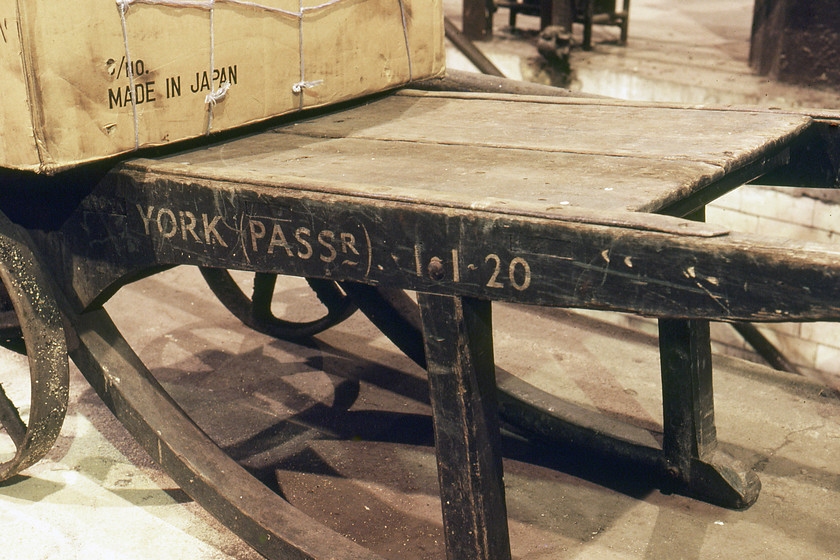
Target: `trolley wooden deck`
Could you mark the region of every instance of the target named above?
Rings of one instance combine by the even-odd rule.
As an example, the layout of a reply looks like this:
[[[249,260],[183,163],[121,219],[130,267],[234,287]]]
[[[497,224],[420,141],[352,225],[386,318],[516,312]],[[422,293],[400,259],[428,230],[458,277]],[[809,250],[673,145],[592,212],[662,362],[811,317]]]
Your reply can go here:
[[[341,319],[349,304],[358,305],[399,347],[429,371],[448,556],[454,559],[510,557],[499,447],[497,404],[505,421],[544,438],[572,439],[587,446],[644,462],[661,474],[662,487],[733,508],[748,507],[758,495],[758,478],[716,450],[708,320],[804,321],[840,318],[840,255],[831,247],[756,238],[702,222],[704,204],[733,188],[773,172],[779,180],[832,187],[837,182],[836,115],[725,108],[714,109],[586,99],[404,90],[197,148],[122,162],[97,174],[87,171],[61,176],[2,204],[14,221],[3,220],[4,281],[13,301],[33,363],[33,385],[51,387],[25,427],[19,418],[3,421],[18,433],[19,459],[6,470],[13,473],[43,454],[57,434],[66,398],[66,367],[61,368],[65,330],[69,355],[117,416],[184,490],[268,558],[359,558],[373,555],[306,517],[261,485],[214,445],[162,389],[122,337],[100,305],[124,283],[172,265],[201,265],[218,288],[227,269],[302,276],[319,281],[336,314],[303,336]],[[634,439],[634,428],[586,415],[494,368],[490,303],[494,301],[631,312],[659,318],[665,419],[662,450]],[[38,197],[61,188],[70,206],[38,216]],[[401,290],[417,291],[417,307]]]

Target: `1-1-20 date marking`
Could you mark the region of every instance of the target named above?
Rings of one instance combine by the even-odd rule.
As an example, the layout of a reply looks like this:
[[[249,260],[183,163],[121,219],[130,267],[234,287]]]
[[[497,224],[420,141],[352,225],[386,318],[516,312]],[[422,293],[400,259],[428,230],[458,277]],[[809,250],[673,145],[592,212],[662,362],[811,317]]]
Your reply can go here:
[[[529,263],[522,257],[514,257],[507,261],[494,252],[484,256],[482,268],[490,272],[489,278],[484,284],[487,288],[496,289],[502,289],[509,285],[518,291],[526,291],[531,283],[532,275]],[[421,246],[415,245],[415,259],[417,276],[423,276],[427,275],[436,281],[442,281],[449,276],[452,281],[458,283],[462,281],[462,264],[458,249],[452,249],[449,267],[444,264],[444,260],[439,256],[432,256],[426,263],[425,268],[421,252]],[[476,270],[480,267],[470,263],[465,268],[470,271]],[[451,268],[451,272],[447,272],[447,268]]]

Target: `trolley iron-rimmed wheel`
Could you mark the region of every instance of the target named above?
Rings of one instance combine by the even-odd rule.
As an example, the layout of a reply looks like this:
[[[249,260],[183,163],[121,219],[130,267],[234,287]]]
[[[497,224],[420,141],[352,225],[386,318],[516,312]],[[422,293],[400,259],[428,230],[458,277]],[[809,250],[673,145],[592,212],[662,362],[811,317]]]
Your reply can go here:
[[[0,278],[5,289],[2,331],[4,338],[11,340],[13,348],[18,335],[22,337],[29,364],[31,382],[29,416],[25,422],[19,411],[0,384],[0,423],[17,450],[12,458],[0,464],[0,480],[5,480],[37,462],[51,449],[60,432],[67,409],[69,388],[69,365],[62,319],[46,278],[29,246],[27,236],[0,213]]]
[[[336,532],[304,513],[256,478],[217,445],[174,400],[143,363],[122,335],[104,308],[99,307],[80,314],[68,309],[67,317],[78,340],[70,350],[75,364],[107,406],[159,466],[194,500],[262,555],[272,560],[383,560],[380,556]]]
[[[302,322],[285,320],[274,315],[271,308],[277,274],[259,273],[254,274],[253,293],[249,299],[227,270],[201,267],[200,271],[206,282],[220,302],[236,317],[246,325],[259,332],[282,340],[299,340],[313,336],[343,321],[355,312],[356,307],[335,281],[310,278],[307,282],[325,309],[324,314],[316,319]]]
[[[622,421],[614,420],[545,392],[497,366],[495,373],[500,418],[512,429],[544,443],[570,446],[582,452],[639,467],[659,480],[660,488],[669,492],[678,493],[731,509],[743,509],[755,502],[761,485],[756,475],[723,453],[716,450],[715,431],[700,433],[696,426],[685,429],[684,439],[704,437],[705,453],[680,447],[663,450],[646,444],[651,434],[647,430]],[[420,366],[426,367],[420,311],[416,303],[402,290],[342,282],[342,288],[364,314],[403,352]],[[672,394],[667,406],[680,408],[678,420],[689,425],[692,414],[703,413],[713,418],[713,407],[695,403],[685,396]],[[685,384],[690,364],[681,363],[675,368],[670,365],[662,377],[672,384]],[[693,328],[689,322],[672,320],[665,328],[668,336]],[[700,359],[678,341],[672,341],[676,346],[665,351],[686,356],[685,361]],[[666,425],[663,429],[665,438],[674,438],[674,428]]]
[[[662,490],[679,493],[732,509],[743,509],[755,502],[760,484],[755,475],[721,453],[705,459],[684,450],[667,453],[646,444],[650,434],[647,430],[597,414],[542,391],[501,368],[496,367],[497,397],[501,419],[511,428],[545,443],[571,445],[600,456],[613,457],[641,467],[658,477]],[[403,352],[420,366],[426,368],[426,361],[419,307],[403,290],[371,286],[343,281],[334,288],[360,310]],[[674,468],[675,452],[680,460],[689,465],[682,471]],[[256,327],[239,317],[248,325],[267,334],[282,338],[288,338]],[[698,406],[680,397],[679,406]],[[316,333],[340,321],[322,323]],[[714,434],[707,434],[711,448],[715,445]],[[681,371],[671,371],[668,378],[682,375]],[[242,296],[253,309],[257,304]],[[269,297],[262,305],[271,305]],[[221,271],[232,282],[229,273]]]

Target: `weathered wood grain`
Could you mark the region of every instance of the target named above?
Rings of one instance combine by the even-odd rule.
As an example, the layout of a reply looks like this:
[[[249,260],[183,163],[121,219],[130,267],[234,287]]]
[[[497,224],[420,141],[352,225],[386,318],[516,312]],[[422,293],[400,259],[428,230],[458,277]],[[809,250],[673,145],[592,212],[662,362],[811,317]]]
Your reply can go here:
[[[540,102],[515,101],[503,95],[492,98],[466,99],[426,94],[392,96],[363,106],[284,126],[277,130],[154,161],[134,161],[133,167],[249,183],[288,186],[290,181],[304,185],[330,184],[349,187],[361,192],[394,189],[402,196],[429,203],[444,194],[466,205],[492,198],[504,200],[509,207],[532,204],[559,211],[565,206],[602,210],[630,209],[654,212],[709,187],[735,171],[742,171],[741,183],[767,172],[766,159],[781,155],[792,139],[802,134],[811,122],[807,116],[726,111],[608,105],[596,100],[537,98]]]
[[[422,319],[435,434],[435,444],[448,560],[503,560],[511,558],[504,490],[499,423],[496,407],[495,365],[493,355],[491,304],[485,301],[421,294],[418,298]]]
[[[83,306],[108,296],[108,287],[120,277],[154,266],[189,264],[336,279],[436,293],[533,304],[619,310],[663,317],[772,321],[817,320],[838,317],[840,258],[832,248],[755,238],[714,227],[627,209],[631,206],[657,212],[678,201],[698,199],[766,171],[784,160],[786,146],[808,131],[808,116],[650,106],[629,108],[596,100],[512,102],[504,95],[465,99],[423,95],[394,96],[264,133],[165,158],[133,160],[114,169],[65,226],[63,234],[74,249],[56,257],[64,268],[56,274],[69,279]],[[436,259],[441,274],[430,274],[428,267]],[[518,128],[514,122],[541,122]],[[687,136],[681,126],[697,132]]]
[[[80,311],[103,302],[124,282],[161,267],[183,264],[323,278],[418,291],[431,389],[449,550],[453,557],[504,558],[509,554],[495,412],[490,301],[625,311],[664,318],[666,417],[665,456],[690,493],[720,495],[720,487],[736,490],[734,497],[714,503],[749,504],[756,488],[725,464],[715,460],[707,326],[701,319],[778,321],[840,319],[840,252],[829,247],[753,237],[649,212],[686,215],[725,190],[784,165],[796,141],[813,130],[810,116],[762,111],[716,110],[583,100],[407,93],[206,148],[158,159],[140,159],[117,166],[84,199],[58,230],[37,234],[37,242],[61,289]],[[240,510],[225,502],[224,485],[212,484],[208,496],[222,499],[217,515],[232,511],[236,531]],[[159,457],[177,476],[182,470],[171,454]],[[108,381],[97,372],[94,385]],[[254,493],[255,504],[269,503]],[[171,433],[163,442],[181,441]]]
[[[73,285],[66,291],[79,294],[81,306],[91,303],[117,279],[155,266],[185,264],[337,279],[434,293],[543,305],[629,311],[651,316],[765,321],[818,320],[840,318],[840,253],[831,247],[760,238],[668,217],[625,212],[621,214],[565,217],[561,211],[550,217],[506,213],[499,207],[488,209],[459,208],[392,199],[278,188],[122,169],[103,182],[108,197],[89,197],[92,207],[82,206],[61,232],[69,249],[48,260],[63,268],[55,274]],[[435,273],[428,267],[436,260],[441,262]]]
[[[770,146],[800,133],[811,120],[799,115],[736,112],[652,106],[642,107],[606,104],[591,100],[571,100],[560,98],[543,98],[548,101],[528,102],[507,98],[470,98],[468,103],[461,98],[429,93],[415,96],[403,93],[356,109],[290,125],[284,131],[321,138],[344,137],[531,150],[542,152],[558,151],[596,155],[632,156],[657,161],[677,159],[710,163],[726,170],[742,165]]]

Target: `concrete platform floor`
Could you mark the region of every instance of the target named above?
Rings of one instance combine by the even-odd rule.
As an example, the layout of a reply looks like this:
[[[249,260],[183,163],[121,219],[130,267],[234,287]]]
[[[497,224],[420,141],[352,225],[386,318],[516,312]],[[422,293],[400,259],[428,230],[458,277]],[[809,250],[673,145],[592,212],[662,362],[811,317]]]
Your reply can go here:
[[[360,315],[318,337],[312,347],[280,342],[249,331],[217,303],[194,268],[178,268],[124,288],[107,307],[142,359],[179,402],[219,444],[304,512],[390,559],[443,558],[433,443],[424,373],[405,358]],[[655,490],[643,472],[574,455],[563,448],[536,448],[509,434],[505,434],[505,478],[514,556],[525,559],[711,559],[840,558],[840,400],[824,388],[799,378],[729,358],[715,359],[718,435],[726,452],[756,469],[764,485],[760,498],[750,510],[735,512]],[[204,512],[151,463],[76,372],[67,422],[58,443],[46,459],[0,489],[2,558],[41,559],[253,559],[259,556]],[[656,341],[582,316],[570,328],[567,311],[496,305],[494,311],[498,364],[535,384],[618,419],[627,418],[654,430],[661,420]],[[299,312],[312,297],[302,282],[287,278],[278,289],[278,312]],[[3,352],[4,382],[14,392],[27,383],[25,359]],[[298,435],[283,443],[282,433]]]
[[[390,559],[442,558],[441,523],[424,373],[405,358],[360,315],[318,337],[312,347],[279,342],[247,330],[216,301],[194,269],[179,268],[126,287],[106,307],[154,374],[217,441],[302,510]],[[505,476],[514,556],[524,559],[840,559],[840,399],[816,383],[720,356],[715,361],[717,432],[725,450],[756,469],[764,485],[760,498],[751,509],[737,513],[652,489],[644,474],[574,456],[561,449],[534,448],[509,434],[505,436]],[[254,559],[260,557],[194,503],[151,462],[74,369],[70,410],[58,443],[46,459],[0,489],[0,559]],[[628,48],[609,44],[611,29],[597,29],[595,52],[573,54],[573,86],[596,93],[643,97],[670,88],[679,101],[839,107],[834,93],[781,85],[751,75],[746,62],[751,1],[634,0]],[[498,364],[555,393],[615,417],[631,419],[654,430],[661,419],[656,341],[589,318],[576,318],[577,328],[569,328],[567,312],[498,305],[494,308]],[[2,350],[3,384],[11,394],[25,394],[28,381],[25,358]],[[517,68],[531,47],[522,37],[499,35],[490,55]],[[285,280],[277,290],[282,311],[299,312],[310,296],[298,280]],[[256,445],[256,438],[274,436],[290,428],[302,436],[274,448]],[[587,73],[602,76],[597,86],[585,86]],[[461,2],[445,0],[448,13]]]
[[[840,108],[840,91],[824,86],[817,77],[810,88],[780,83],[754,74],[748,63],[754,0],[633,0],[631,4],[628,46],[618,46],[619,27],[593,26],[593,50],[572,49],[570,59],[571,71],[569,75],[551,71],[536,50],[536,35],[539,28],[539,17],[519,15],[516,30],[508,28],[508,11],[500,8],[495,15],[493,39],[475,43],[509,78],[546,83],[588,93],[633,100],[718,105],[741,104],[793,108]],[[449,48],[447,55],[448,67],[471,71],[477,71],[455,48]],[[462,0],[443,0],[446,15],[460,26]],[[582,40],[582,25],[575,24],[572,35],[579,45]]]

